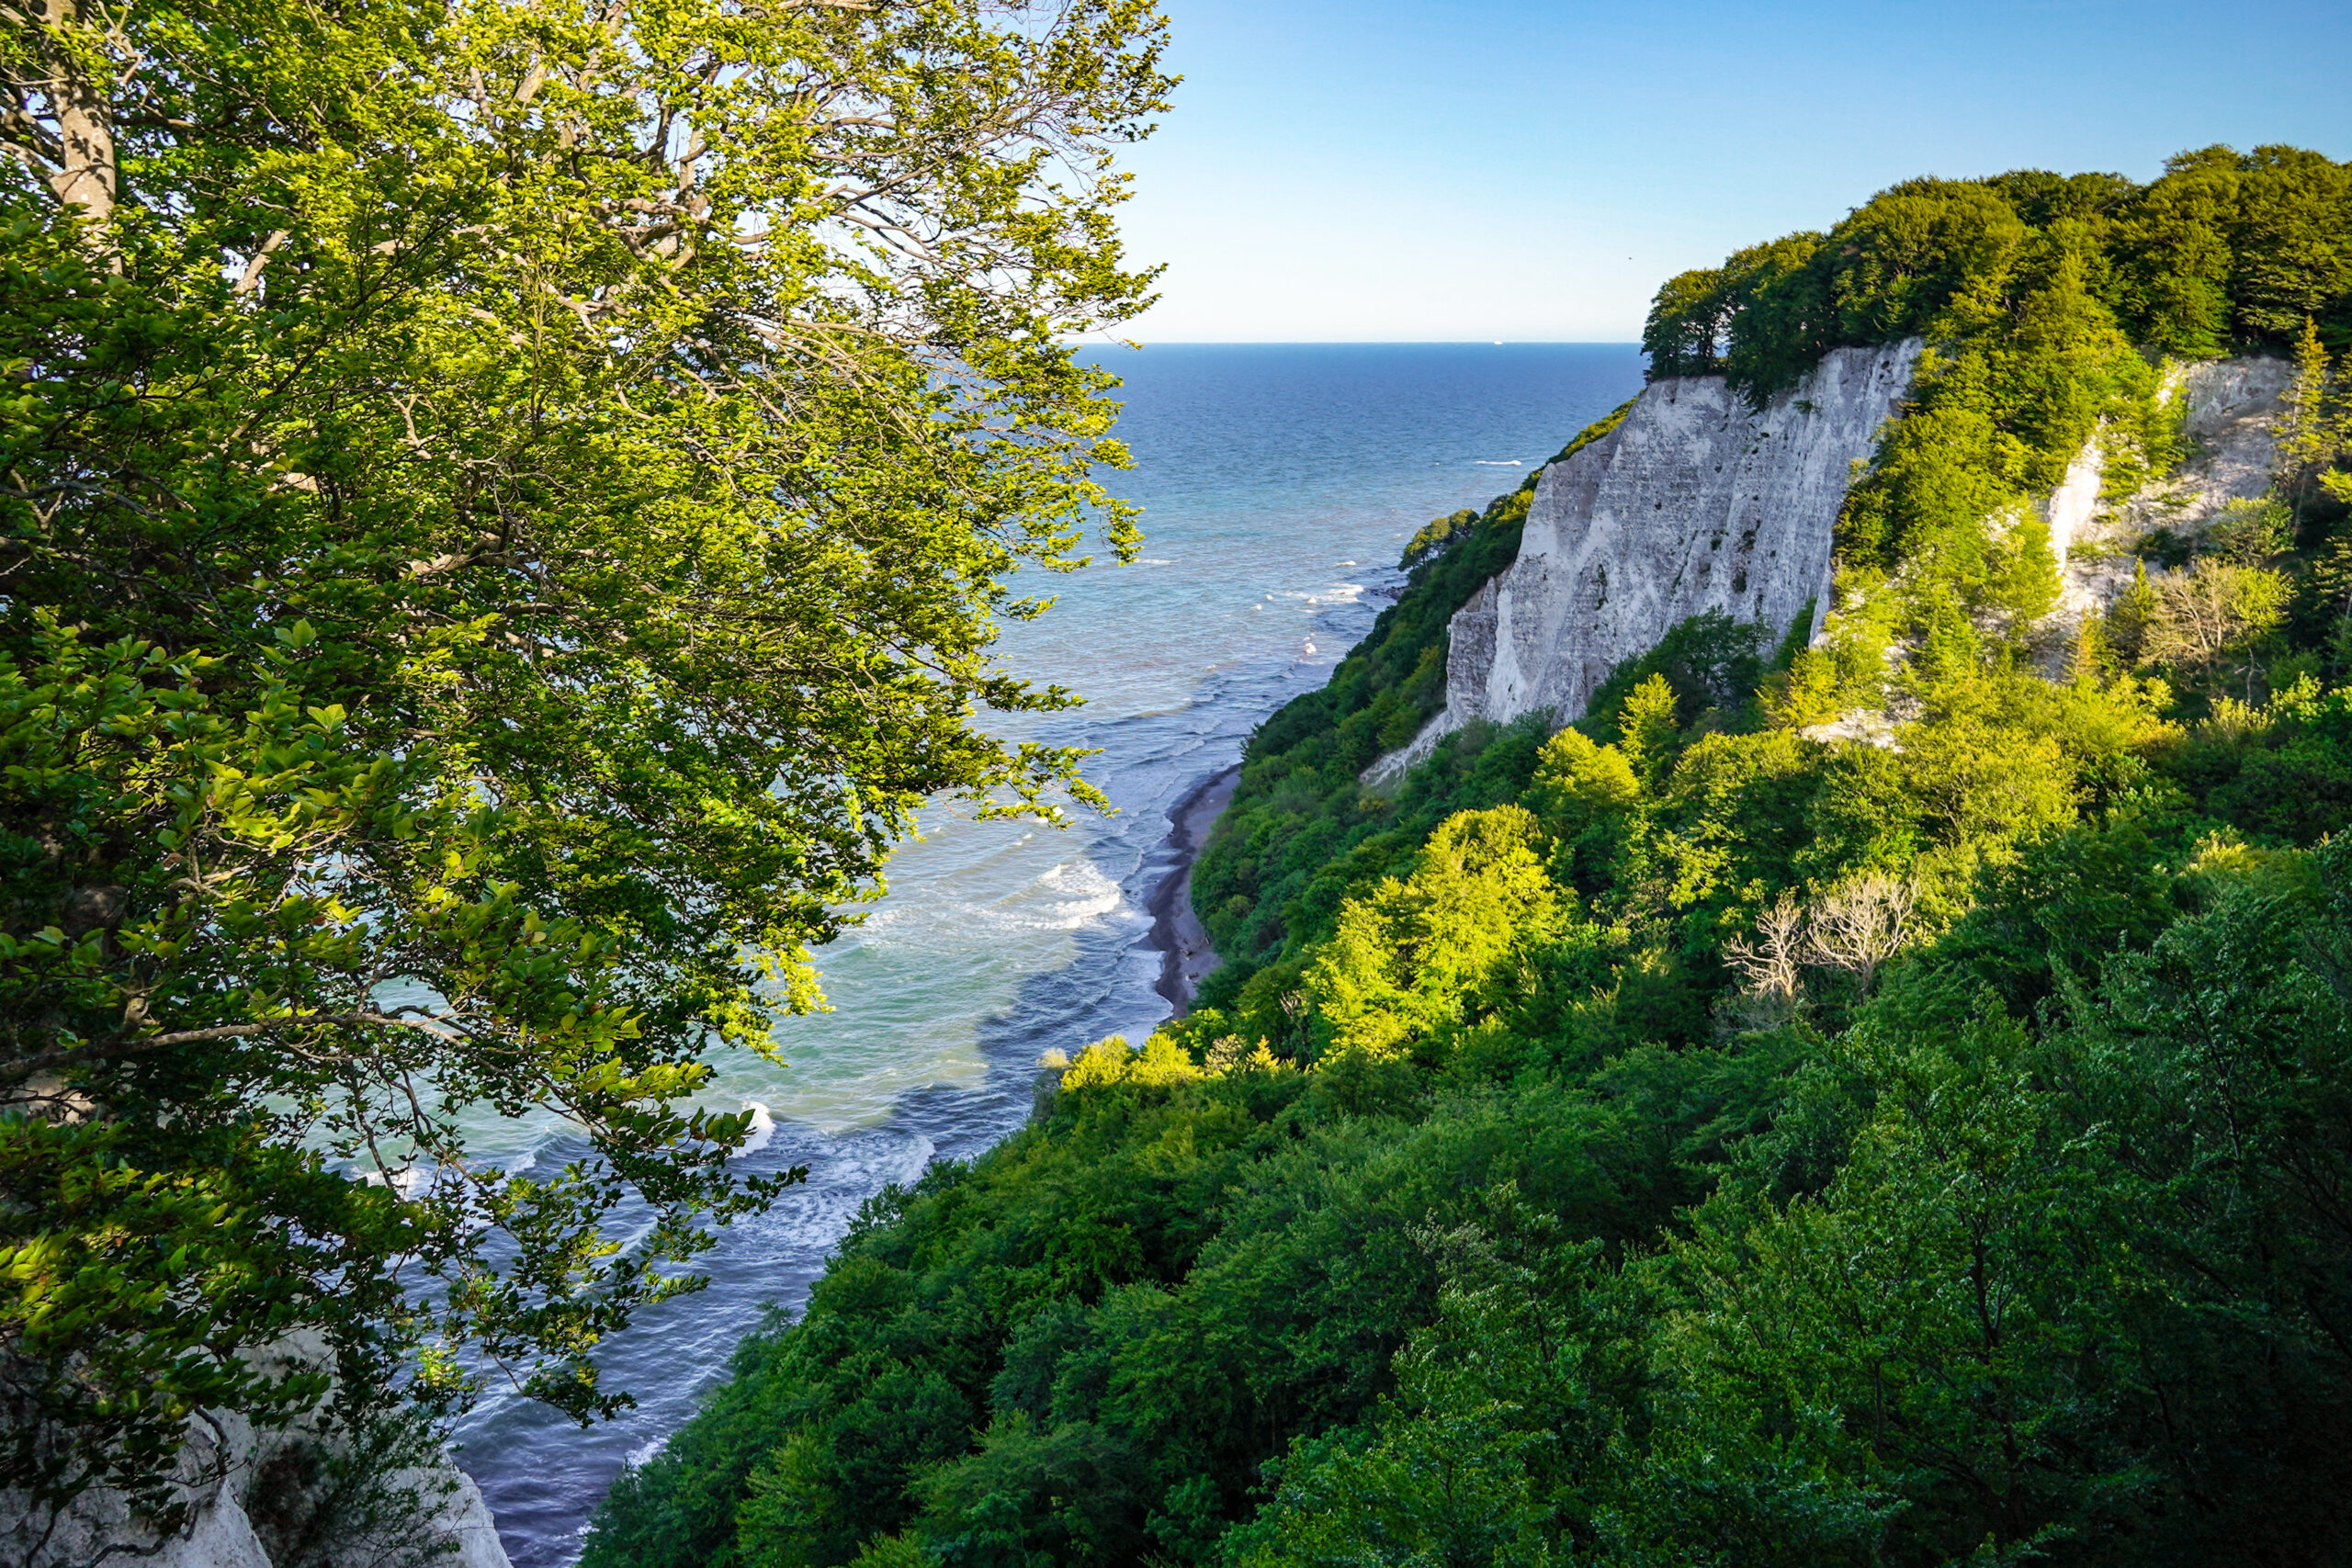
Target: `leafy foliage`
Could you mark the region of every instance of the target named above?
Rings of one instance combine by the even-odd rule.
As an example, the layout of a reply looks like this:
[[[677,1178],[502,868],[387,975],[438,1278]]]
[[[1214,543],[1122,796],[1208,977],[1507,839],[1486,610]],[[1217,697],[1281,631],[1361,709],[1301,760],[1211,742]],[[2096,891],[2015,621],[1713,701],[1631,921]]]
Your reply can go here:
[[[1480,519],[1480,513],[1474,509],[1463,508],[1452,513],[1433,519],[1415,533],[1401,556],[1400,568],[1408,571],[1430,556],[1466,537]]]
[[[1934,334],[1955,321],[2001,304],[2009,272],[2054,240],[2088,258],[2081,284],[2112,313],[2133,342],[2189,358],[2292,344],[2308,317],[2336,350],[2352,344],[2352,167],[2304,150],[2268,145],[2244,155],[2218,146],[2168,159],[2165,175],[2143,188],[2117,175],[2018,171],[1983,180],[1912,179],[1877,195],[1826,234],[1801,233],[1736,253],[1721,267],[1679,275],[1658,291],[1643,340],[1655,376],[1724,374],[1758,400],[1795,382],[1828,348]]]
[[[765,1049],[770,1010],[816,1001],[803,953],[878,889],[881,860],[922,799],[944,790],[1049,817],[1081,784],[1073,753],[1000,743],[972,714],[1065,706],[991,662],[996,622],[1041,610],[1009,581],[1016,568],[1070,569],[1093,521],[1125,552],[1134,530],[1090,475],[1119,460],[1102,378],[1063,344],[1149,298],[1112,237],[1113,149],[1161,105],[1158,17],[1138,3],[640,7],[420,2],[352,7],[45,6],[0,33],[11,99],[0,188],[0,1486],[51,1511],[102,1480],[175,1523],[161,1476],[200,1406],[281,1421],[334,1388],[344,1418],[406,1393],[438,1410],[492,1370],[583,1417],[626,1401],[596,1382],[593,1348],[639,1306],[695,1284],[681,1265],[786,1181],[729,1176],[748,1120],[695,1104],[714,1048]],[[469,1159],[465,1119],[488,1113],[567,1124],[575,1157],[526,1176]],[[262,1350],[318,1335],[327,1361],[290,1371]],[[639,1204],[627,1247],[607,1222]]]

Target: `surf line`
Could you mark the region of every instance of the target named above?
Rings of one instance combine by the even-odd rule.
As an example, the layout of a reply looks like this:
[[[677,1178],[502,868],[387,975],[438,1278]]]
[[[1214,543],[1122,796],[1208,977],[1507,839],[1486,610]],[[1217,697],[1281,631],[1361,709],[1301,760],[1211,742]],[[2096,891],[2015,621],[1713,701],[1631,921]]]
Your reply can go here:
[[[1170,830],[1164,841],[1173,852],[1173,863],[1154,889],[1146,906],[1153,922],[1145,942],[1163,955],[1161,972],[1154,988],[1182,1014],[1189,1010],[1199,983],[1222,964],[1193,910],[1190,895],[1193,866],[1216,820],[1229,803],[1238,784],[1240,768],[1238,763],[1202,781],[1170,809]]]

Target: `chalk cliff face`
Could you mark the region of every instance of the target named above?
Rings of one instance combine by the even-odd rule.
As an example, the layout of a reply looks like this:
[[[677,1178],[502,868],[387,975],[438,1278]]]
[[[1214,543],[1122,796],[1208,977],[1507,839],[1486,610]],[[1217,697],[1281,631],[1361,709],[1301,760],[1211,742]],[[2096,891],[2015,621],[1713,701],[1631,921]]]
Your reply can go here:
[[[2165,395],[2179,407],[2189,452],[2177,471],[2143,486],[2119,502],[2101,502],[2102,454],[2097,436],[2085,446],[2045,508],[2053,549],[2062,562],[2063,603],[2046,636],[2054,658],[2062,657],[2083,616],[2101,611],[2132,581],[2138,543],[2157,528],[2194,540],[2230,502],[2259,498],[2269,490],[2277,462],[2277,423],[2295,367],[2284,359],[2249,357],[2192,364],[2177,369]]]
[[[1828,607],[1833,525],[1854,473],[1909,384],[1921,345],[1916,341],[1882,347],[1836,349],[1801,382],[1755,412],[1718,377],[1662,378],[1648,386],[1619,428],[1542,473],[1515,563],[1483,588],[1451,621],[1446,706],[1411,743],[1366,770],[1368,782],[1396,775],[1427,754],[1442,736],[1476,719],[1504,723],[1541,709],[1561,725],[1581,716],[1593,691],[1616,665],[1650,649],[1678,622],[1712,610],[1770,628],[1775,639],[1811,608],[1811,634]]]

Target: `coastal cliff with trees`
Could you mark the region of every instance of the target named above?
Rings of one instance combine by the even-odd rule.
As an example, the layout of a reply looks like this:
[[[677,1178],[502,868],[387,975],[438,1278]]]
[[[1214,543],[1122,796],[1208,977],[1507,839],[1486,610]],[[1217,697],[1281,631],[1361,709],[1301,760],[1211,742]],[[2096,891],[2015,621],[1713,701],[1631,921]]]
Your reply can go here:
[[[1760,406],[1837,351],[1920,341],[1909,387],[1836,512],[1833,597],[1817,633],[1702,613],[1611,671],[1577,715],[1462,724],[1400,777],[1363,780],[1445,707],[1449,626],[1516,558],[1540,479],[1414,540],[1408,589],[1329,682],[1262,725],[1193,880],[1195,907],[1226,960],[1189,1014],[1138,1044],[1106,1040],[1059,1069],[1022,1134],[869,1204],[801,1314],[751,1339],[698,1418],[612,1492],[587,1548],[592,1567],[951,1563],[2318,1563],[2352,1555],[2352,165],[2278,147],[2184,153],[2154,183],[2032,172],[1896,186],[1826,232],[1762,244],[1660,289],[1645,337],[1655,378],[1709,378]],[[2264,494],[2203,497],[2184,388],[2200,363],[2267,359]]]

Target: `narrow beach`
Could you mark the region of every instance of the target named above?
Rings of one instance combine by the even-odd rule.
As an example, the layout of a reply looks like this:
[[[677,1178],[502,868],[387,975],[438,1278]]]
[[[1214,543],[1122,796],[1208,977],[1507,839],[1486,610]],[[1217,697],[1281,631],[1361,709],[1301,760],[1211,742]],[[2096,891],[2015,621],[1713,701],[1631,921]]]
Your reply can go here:
[[[1182,1013],[1189,1008],[1199,983],[1220,965],[1220,960],[1193,911],[1190,896],[1193,864],[1216,821],[1233,796],[1241,769],[1237,764],[1207,778],[1170,809],[1170,830],[1167,840],[1176,852],[1176,863],[1154,890],[1147,906],[1153,921],[1148,941],[1163,954],[1162,970],[1154,988]]]

